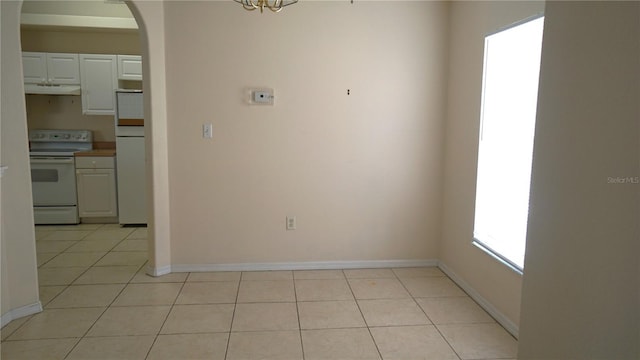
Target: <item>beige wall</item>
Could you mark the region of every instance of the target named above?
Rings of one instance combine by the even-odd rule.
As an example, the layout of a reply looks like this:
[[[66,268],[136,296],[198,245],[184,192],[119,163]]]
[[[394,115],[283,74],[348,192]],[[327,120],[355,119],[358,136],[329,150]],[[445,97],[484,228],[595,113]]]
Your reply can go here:
[[[520,308],[521,276],[489,256],[471,243],[473,230],[475,191],[484,48],[484,36],[515,22],[540,13],[544,10],[544,2],[452,2],[451,14],[450,63],[448,90],[448,113],[446,125],[443,218],[443,230],[440,246],[440,259],[446,269],[473,290],[475,297],[497,317],[508,330],[517,336]]]
[[[1,9],[1,50],[2,54],[1,67],[1,115],[0,119],[1,145],[1,164],[9,167],[1,181],[1,242],[2,300],[1,309],[3,322],[9,320],[13,317],[23,315],[30,310],[35,311],[39,309],[35,245],[31,188],[28,158],[27,133],[25,113],[25,106],[21,73],[21,61],[19,37],[19,20],[20,2],[2,1],[0,5]]]
[[[448,8],[445,2],[399,2],[393,4],[374,2],[302,2],[276,15],[245,12],[234,2],[170,2],[165,4],[168,108],[169,169],[171,190],[171,249],[173,265],[236,263],[422,259],[436,259],[440,227],[441,182],[447,43]],[[276,106],[248,106],[246,87],[274,87]],[[202,123],[213,122],[213,140],[202,140]],[[285,231],[285,216],[297,216],[297,231]]]
[[[531,200],[523,292],[521,332],[519,359],[640,359],[640,225],[639,178],[640,174],[640,2],[549,2],[547,6],[532,179]]]
[[[140,39],[137,31],[119,31],[63,30],[54,30],[41,28],[35,29],[23,29],[21,31],[21,42],[23,51],[77,53],[124,54],[140,55]],[[27,95],[26,108],[29,129],[82,129],[93,130],[94,141],[115,141],[115,125],[113,116],[95,115],[83,115],[80,96],[65,96]]]

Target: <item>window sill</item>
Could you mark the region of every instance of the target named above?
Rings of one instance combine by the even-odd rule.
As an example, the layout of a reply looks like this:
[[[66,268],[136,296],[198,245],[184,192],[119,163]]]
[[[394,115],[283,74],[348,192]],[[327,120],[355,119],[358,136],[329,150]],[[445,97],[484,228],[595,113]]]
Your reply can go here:
[[[471,243],[494,259],[503,264],[516,273],[523,276],[523,269],[514,264],[508,260],[504,258],[498,254],[490,248],[486,246],[480,241],[477,239],[475,237]]]

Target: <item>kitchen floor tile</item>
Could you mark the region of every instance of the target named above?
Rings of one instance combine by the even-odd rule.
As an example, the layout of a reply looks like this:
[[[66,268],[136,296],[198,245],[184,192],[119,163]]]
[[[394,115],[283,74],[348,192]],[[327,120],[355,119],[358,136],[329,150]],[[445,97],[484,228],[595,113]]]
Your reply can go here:
[[[36,253],[54,253],[58,254],[64,251],[72,246],[79,241],[48,241],[40,240],[36,242]]]
[[[220,304],[224,303],[231,304],[236,303],[236,300],[238,288],[238,282],[193,282],[191,283],[185,283],[176,301],[176,304]]]
[[[118,228],[114,229],[110,228],[104,230],[100,229],[86,236],[83,240],[104,240],[108,239],[123,240],[135,230],[131,228]]]
[[[302,330],[302,339],[305,360],[324,359],[322,360],[334,359],[338,360],[349,359],[380,359],[379,353],[367,328],[360,329],[339,329],[317,330]]]
[[[53,258],[59,254],[60,253],[55,252],[53,253],[36,253],[37,261],[37,266],[40,267]]]
[[[228,281],[233,281],[240,282],[241,272],[193,272],[188,275],[187,282],[205,282]]]
[[[131,265],[140,266],[147,262],[148,257],[146,252],[110,252],[102,258],[95,266],[103,266],[126,265]]]
[[[64,290],[69,286],[65,285],[60,285],[58,286],[40,286],[39,291],[40,301],[43,307],[44,307]]]
[[[35,359],[63,360],[81,338],[70,338],[68,339],[51,339],[35,340],[15,341],[3,342],[1,348],[0,358],[5,360],[24,359],[24,360]]]
[[[471,324],[449,325],[437,325],[437,327],[449,343],[462,359],[512,358],[517,357],[517,341],[502,327],[495,323],[493,324]]]
[[[153,276],[146,274],[146,268],[144,265],[136,274],[131,281],[131,283],[171,283],[169,282],[178,283],[184,283],[189,273],[172,273],[160,276]]]
[[[406,298],[410,297],[409,293],[408,293],[398,279],[380,278],[378,279],[350,279],[348,280],[356,299],[383,299]]]
[[[83,338],[68,356],[66,360],[91,360],[138,359],[145,359],[146,356],[154,341],[155,336],[126,336],[124,337],[95,337]]]
[[[234,315],[234,304],[210,304],[206,305],[174,305],[162,328],[161,333],[165,334],[229,332],[231,328],[232,319]]]
[[[63,292],[50,302],[47,304],[47,308],[70,308],[93,307],[108,307],[124,287],[124,284],[117,284],[115,285],[75,285],[67,287]]]
[[[297,299],[299,301],[320,301],[343,300],[353,300],[354,298],[347,282],[345,279],[318,279],[316,280],[295,280],[295,287]]]
[[[250,303],[246,304],[237,304],[234,315],[232,331],[255,331],[278,330],[295,330],[299,329],[298,315],[295,303]]]
[[[80,284],[125,284],[129,282],[136,273],[138,269],[138,266],[107,266],[103,267],[92,267],[82,274],[79,278],[74,281],[73,285]]]
[[[224,360],[226,351],[229,333],[218,333],[216,334],[190,334],[168,335],[159,335],[156,340],[146,360],[166,360],[191,359]]]
[[[35,315],[21,327],[9,337],[9,340],[18,340],[54,338],[61,338],[82,337],[87,331],[96,321],[106,308],[78,308],[76,309],[46,309],[42,312]]]
[[[128,239],[147,239],[148,237],[148,231],[147,227],[139,227],[134,230],[127,238]]]
[[[303,357],[299,330],[291,331],[246,332],[239,332],[231,333],[228,347],[227,360],[245,360],[250,359],[273,360],[280,360],[284,359],[291,360],[302,359]]]
[[[88,236],[92,231],[88,230],[80,231],[75,230],[73,231],[55,230],[47,236],[42,239],[43,241],[56,240],[80,240]]]
[[[417,298],[426,297],[445,297],[466,296],[466,294],[454,283],[447,277],[421,277],[419,278],[405,278],[401,279],[402,282],[411,294],[413,296]]]
[[[15,319],[10,322],[3,327],[1,328],[0,333],[1,340],[3,341],[6,339],[31,318],[33,316],[27,316],[17,319]],[[2,359],[1,355],[0,359]]]
[[[158,334],[170,310],[170,306],[138,306],[134,307],[111,307],[104,313],[91,329],[87,335],[91,337],[108,336],[137,335],[154,335]]]
[[[439,268],[435,267],[419,267],[417,268],[396,268],[392,269],[398,278],[428,277],[442,277],[446,276]]]
[[[299,280],[308,280],[329,279],[345,279],[345,276],[342,270],[298,270],[293,272],[294,274],[294,279]]]
[[[371,279],[388,278],[395,279],[396,276],[392,270],[387,268],[382,268],[380,269],[354,269],[344,270],[345,275],[347,279]]]
[[[368,326],[389,326],[412,325],[425,325],[431,323],[427,317],[418,305],[413,299],[381,299],[377,300],[357,300]]]
[[[80,241],[76,243],[72,246],[65,251],[69,253],[96,252],[106,252],[111,250],[122,240],[112,239],[104,239],[102,240],[86,240]]]
[[[59,285],[69,285],[88,269],[88,267],[75,267],[53,268],[43,268],[38,268],[38,281],[40,286]]]
[[[238,293],[238,303],[261,302],[295,302],[296,300],[294,289],[293,280],[275,280],[273,281],[241,281]]]
[[[101,258],[107,253],[105,252],[96,252],[76,253],[72,253],[66,252],[58,255],[46,263],[42,268],[63,267],[79,267],[84,266],[88,267],[93,265]]]
[[[36,229],[35,232],[35,237],[36,241],[41,240],[45,238],[55,231],[53,230],[42,230]]]
[[[302,302],[298,303],[300,318],[300,328],[305,329],[353,328],[360,327],[366,327],[366,326],[356,302],[352,300],[346,301],[333,301],[311,302]]]
[[[180,283],[156,283],[152,284],[128,284],[112,305],[117,307],[124,306],[155,305],[171,305],[175,302],[183,284]]]
[[[293,280],[293,271],[250,271],[248,272],[242,272],[242,281],[268,280]]]
[[[112,251],[120,252],[125,251],[141,251],[146,252],[148,248],[148,240],[144,239],[138,240],[133,240],[127,239],[122,241],[115,247],[114,247]]]
[[[455,360],[459,359],[457,355],[437,330],[434,326],[405,326],[401,327],[385,327],[371,328],[371,332],[383,358],[387,360],[426,359]]]
[[[440,298],[420,298],[416,300],[434,324],[451,324],[474,323],[490,323],[494,322],[493,318],[489,316],[486,312],[469,297],[444,297]]]

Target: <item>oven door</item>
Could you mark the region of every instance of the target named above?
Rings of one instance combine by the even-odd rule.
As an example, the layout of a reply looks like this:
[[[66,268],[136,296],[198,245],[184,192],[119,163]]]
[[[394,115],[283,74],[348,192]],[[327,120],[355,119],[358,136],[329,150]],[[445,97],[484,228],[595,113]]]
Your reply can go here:
[[[77,202],[74,157],[30,157],[33,198],[34,206],[75,206]]]

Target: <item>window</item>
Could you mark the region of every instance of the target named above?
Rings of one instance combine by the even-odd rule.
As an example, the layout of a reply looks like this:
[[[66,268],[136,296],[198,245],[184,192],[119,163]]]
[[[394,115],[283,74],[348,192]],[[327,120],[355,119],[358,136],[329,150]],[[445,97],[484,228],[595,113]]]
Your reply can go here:
[[[476,195],[474,230],[474,244],[520,272],[523,271],[529,201],[529,195],[541,51],[544,17],[539,17],[485,37],[484,71]]]

